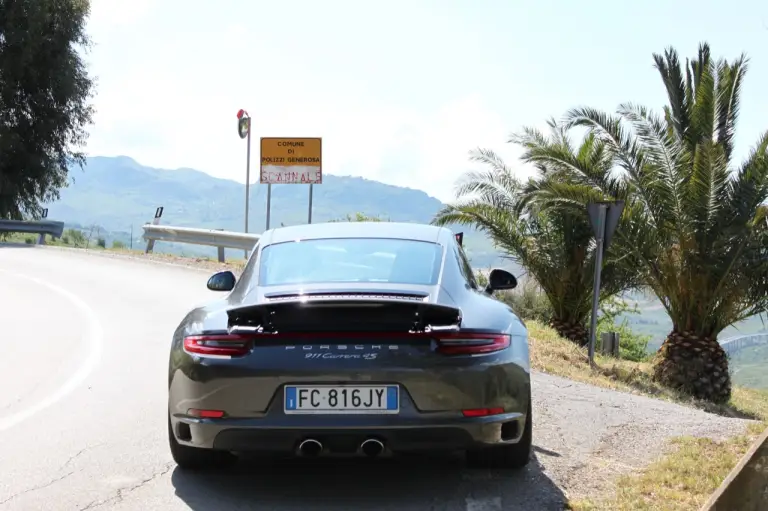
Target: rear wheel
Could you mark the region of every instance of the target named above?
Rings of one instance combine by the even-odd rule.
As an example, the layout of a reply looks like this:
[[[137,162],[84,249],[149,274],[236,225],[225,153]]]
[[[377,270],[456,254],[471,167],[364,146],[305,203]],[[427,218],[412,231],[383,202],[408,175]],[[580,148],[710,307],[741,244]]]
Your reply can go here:
[[[469,465],[477,467],[488,468],[511,469],[519,469],[525,467],[530,460],[532,448],[532,423],[533,421],[531,399],[529,399],[525,424],[522,436],[519,442],[515,444],[503,445],[468,451],[467,454],[467,461]]]
[[[168,418],[168,435],[170,451],[174,460],[179,467],[186,470],[202,470],[223,468],[232,464],[236,459],[234,455],[229,452],[187,446],[179,443],[176,439],[173,431],[170,416]]]

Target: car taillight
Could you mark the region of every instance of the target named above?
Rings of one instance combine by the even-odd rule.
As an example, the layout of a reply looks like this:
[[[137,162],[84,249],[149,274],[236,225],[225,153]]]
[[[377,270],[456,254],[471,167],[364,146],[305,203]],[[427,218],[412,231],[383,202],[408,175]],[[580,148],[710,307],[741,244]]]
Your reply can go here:
[[[510,347],[510,336],[505,334],[465,333],[446,334],[442,334],[435,339],[437,344],[437,352],[449,355],[482,354],[497,352]]]
[[[203,335],[189,336],[184,339],[184,350],[190,353],[202,355],[232,357],[243,356],[249,352],[251,343],[251,337],[239,335]]]

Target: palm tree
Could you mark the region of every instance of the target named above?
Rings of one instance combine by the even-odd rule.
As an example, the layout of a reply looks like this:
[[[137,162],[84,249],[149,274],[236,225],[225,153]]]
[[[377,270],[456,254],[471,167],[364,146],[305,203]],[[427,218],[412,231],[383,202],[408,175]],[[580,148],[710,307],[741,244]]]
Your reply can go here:
[[[585,211],[572,212],[556,208],[535,208],[526,204],[525,185],[519,181],[498,155],[488,150],[476,150],[470,158],[490,166],[487,172],[468,172],[457,187],[457,203],[445,206],[431,222],[437,225],[461,224],[473,226],[490,237],[495,246],[515,259],[539,284],[551,303],[553,311],[551,325],[562,336],[582,346],[588,342],[588,333],[585,324],[591,310],[592,284],[596,252],[591,227]],[[535,130],[527,129],[524,136],[513,137],[512,141],[524,145],[529,141],[562,151],[569,158],[585,166],[610,164],[610,160],[599,156],[604,151],[601,143],[594,139],[587,141],[575,153],[566,135],[552,124],[553,132],[550,139]],[[613,296],[632,286],[635,272],[628,271],[608,256],[603,272],[602,298]],[[549,168],[545,165],[537,165],[542,176],[548,175]]]
[[[557,168],[561,182],[529,191],[528,201],[567,205],[577,203],[579,194],[597,192],[627,200],[624,222],[615,235],[615,247],[628,255],[625,261],[637,268],[645,284],[657,295],[674,324],[660,350],[654,370],[655,378],[666,385],[713,402],[726,402],[730,397],[731,385],[727,358],[716,337],[727,326],[768,310],[768,210],[764,204],[768,196],[768,132],[762,135],[749,156],[736,168],[733,164],[733,148],[740,93],[748,63],[744,54],[732,62],[712,60],[708,44],[701,44],[697,59],[682,65],[675,50],[669,47],[663,55],[654,54],[655,65],[665,86],[669,102],[662,117],[639,105],[622,104],[614,116],[587,107],[568,112],[563,129],[582,126],[614,156],[618,169],[590,176],[576,169]],[[538,162],[547,160],[539,153]]]

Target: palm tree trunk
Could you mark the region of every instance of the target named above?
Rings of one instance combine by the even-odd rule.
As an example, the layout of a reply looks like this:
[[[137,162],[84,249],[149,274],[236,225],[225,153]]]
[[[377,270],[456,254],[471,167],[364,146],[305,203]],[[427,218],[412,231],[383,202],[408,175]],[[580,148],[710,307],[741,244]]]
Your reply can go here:
[[[560,336],[569,340],[582,347],[587,345],[589,340],[587,329],[580,323],[567,320],[563,320],[556,318],[552,318],[550,321],[550,325]]]
[[[671,331],[658,352],[659,357],[654,368],[654,379],[666,386],[686,393],[696,398],[716,403],[726,403],[731,397],[731,384],[727,356],[716,338],[700,337],[690,332]]]

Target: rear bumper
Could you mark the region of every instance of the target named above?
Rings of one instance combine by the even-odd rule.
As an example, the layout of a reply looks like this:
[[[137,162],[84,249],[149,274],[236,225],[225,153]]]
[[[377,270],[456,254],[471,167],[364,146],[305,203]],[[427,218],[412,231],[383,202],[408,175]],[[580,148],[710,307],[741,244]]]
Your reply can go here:
[[[359,451],[360,444],[368,438],[376,438],[384,444],[386,449],[396,452],[439,450],[453,450],[519,442],[521,438],[526,417],[519,413],[508,413],[501,415],[471,418],[432,420],[394,419],[387,416],[386,421],[372,417],[360,418],[334,417],[336,424],[317,425],[317,416],[313,417],[312,423],[301,427],[293,417],[289,424],[282,420],[258,419],[200,419],[188,417],[172,417],[173,430],[179,443],[201,448],[242,452],[257,451],[294,452],[302,441],[310,438],[320,441],[328,452],[342,454],[352,454]]]

